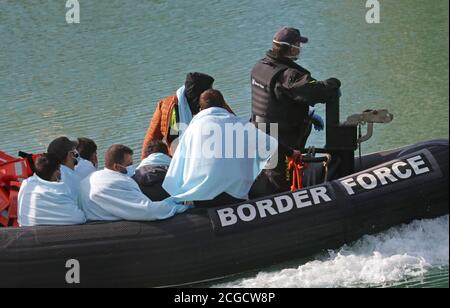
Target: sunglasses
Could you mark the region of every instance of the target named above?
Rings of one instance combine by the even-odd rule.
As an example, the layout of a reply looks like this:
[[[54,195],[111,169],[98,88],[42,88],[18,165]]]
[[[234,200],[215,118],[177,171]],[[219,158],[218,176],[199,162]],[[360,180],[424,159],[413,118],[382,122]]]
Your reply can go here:
[[[79,158],[80,156],[80,155],[77,150],[73,150],[69,152],[69,153],[73,154],[74,158]]]
[[[303,48],[303,43],[299,43],[301,44],[298,46],[290,44],[285,42],[281,42],[279,41],[273,40],[274,43],[281,45],[287,46],[297,49],[301,50],[299,49]]]

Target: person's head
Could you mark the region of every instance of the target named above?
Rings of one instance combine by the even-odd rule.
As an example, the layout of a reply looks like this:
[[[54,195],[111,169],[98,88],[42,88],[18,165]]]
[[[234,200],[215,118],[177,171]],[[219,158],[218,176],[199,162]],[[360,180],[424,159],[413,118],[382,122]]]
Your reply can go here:
[[[276,57],[284,58],[288,58],[296,61],[300,56],[302,44],[307,43],[309,38],[303,37],[298,29],[288,27],[284,27],[275,34],[273,41],[272,50]]]
[[[97,151],[97,147],[96,143],[92,140],[88,138],[78,138],[77,142],[78,140],[77,150],[81,158],[82,158],[91,162],[95,166],[97,166],[98,162]]]
[[[77,145],[77,142],[69,140],[67,137],[59,137],[51,142],[48,147],[47,153],[52,154],[64,165],[71,169],[73,169],[78,162],[79,154],[76,149]]]
[[[168,147],[164,142],[159,140],[154,140],[156,141],[152,141],[148,146],[146,150],[146,156],[157,153],[161,153],[167,155],[169,155],[169,152]]]
[[[199,107],[199,103],[200,95],[205,91],[212,88],[214,82],[214,78],[206,74],[195,72],[191,73],[188,73],[186,77],[185,86],[185,94],[189,104],[191,110],[193,114],[197,114],[200,110]]]
[[[200,97],[200,111],[215,107],[225,108],[226,104],[223,96],[220,91],[212,89],[211,89],[202,93]]]
[[[35,174],[40,178],[47,181],[52,182],[56,182],[60,181],[61,177],[60,167],[61,163],[59,159],[54,155],[49,153],[45,153],[38,158],[35,163]]]
[[[127,168],[133,165],[133,150],[128,147],[119,144],[115,144],[110,147],[106,152],[105,157],[105,165],[108,169],[119,172],[123,174],[127,174],[128,172]]]

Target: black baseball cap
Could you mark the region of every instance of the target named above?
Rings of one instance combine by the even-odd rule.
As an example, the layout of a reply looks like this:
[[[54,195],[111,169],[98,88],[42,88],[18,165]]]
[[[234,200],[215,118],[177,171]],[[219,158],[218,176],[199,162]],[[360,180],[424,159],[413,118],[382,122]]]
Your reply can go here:
[[[275,35],[273,39],[273,42],[278,44],[291,46],[298,47],[300,46],[300,43],[306,43],[308,42],[308,38],[301,35],[300,30],[295,28],[289,27],[284,27],[278,31]]]

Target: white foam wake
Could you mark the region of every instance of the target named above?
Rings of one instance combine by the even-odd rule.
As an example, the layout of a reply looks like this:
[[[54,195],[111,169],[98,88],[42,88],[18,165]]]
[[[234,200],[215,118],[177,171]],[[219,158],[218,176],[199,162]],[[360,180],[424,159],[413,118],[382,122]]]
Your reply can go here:
[[[448,266],[449,262],[449,215],[432,220],[416,221],[408,225],[393,228],[385,232],[372,236],[365,236],[350,246],[344,246],[338,250],[328,252],[317,257],[315,261],[309,262],[296,268],[290,268],[275,272],[261,272],[255,277],[214,286],[218,287],[259,288],[312,287],[342,287],[381,286],[390,284],[410,278],[423,276],[431,267]]]

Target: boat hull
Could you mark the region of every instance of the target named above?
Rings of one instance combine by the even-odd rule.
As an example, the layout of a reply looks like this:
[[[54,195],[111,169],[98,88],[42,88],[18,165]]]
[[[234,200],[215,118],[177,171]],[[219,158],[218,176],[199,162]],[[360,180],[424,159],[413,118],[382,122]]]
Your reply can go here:
[[[81,226],[20,228],[0,230],[0,287],[150,287],[173,286],[203,281],[257,269],[290,260],[310,256],[325,249],[334,249],[351,242],[366,234],[371,234],[418,219],[433,218],[449,214],[448,175],[448,140],[426,142],[397,150],[377,153],[363,157],[361,165],[357,159],[357,173],[345,178],[309,188],[295,193],[288,193],[221,208],[194,209],[165,221],[149,222],[130,222],[94,223]],[[69,284],[66,279],[69,270],[66,266],[69,260],[76,260],[80,266],[80,284]]]

